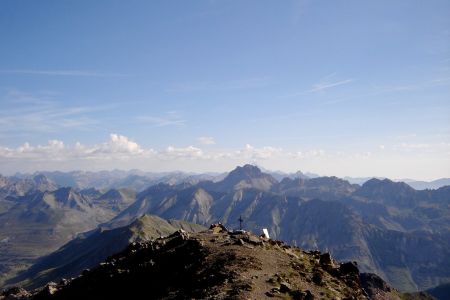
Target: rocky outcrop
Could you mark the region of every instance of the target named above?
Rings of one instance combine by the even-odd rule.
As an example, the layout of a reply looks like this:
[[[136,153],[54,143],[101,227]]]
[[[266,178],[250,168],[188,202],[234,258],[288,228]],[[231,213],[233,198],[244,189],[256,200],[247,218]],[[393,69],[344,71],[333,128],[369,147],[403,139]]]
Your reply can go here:
[[[103,261],[109,256],[121,251],[127,247],[131,242],[152,240],[163,236],[167,236],[180,229],[190,232],[197,232],[205,230],[203,226],[182,221],[174,220],[165,220],[153,215],[144,215],[136,220],[131,224],[127,226],[111,230],[104,230],[100,228],[90,232],[83,234],[66,244],[56,251],[40,259],[28,269],[7,281],[8,286],[19,285],[29,288],[37,288],[42,286],[51,281],[59,282],[62,278],[70,278],[78,275],[85,269],[94,267]]]
[[[231,231],[221,224],[213,224],[209,230],[198,233],[190,233],[180,230],[167,237],[145,242],[133,242],[123,252],[109,257],[95,269],[83,271],[79,277],[57,283],[49,283],[43,288],[30,292],[17,289],[4,292],[0,300],[15,294],[22,295],[20,299],[139,299],[150,296],[154,299],[257,299],[273,298],[298,299],[379,299],[371,297],[381,289],[389,299],[401,299],[398,292],[390,288],[379,278],[373,279],[369,276],[360,275],[356,263],[338,263],[329,254],[316,251],[305,251],[299,248],[290,246],[280,241],[268,239],[262,236],[257,236],[243,230]],[[370,292],[366,292],[366,287],[370,287]]]

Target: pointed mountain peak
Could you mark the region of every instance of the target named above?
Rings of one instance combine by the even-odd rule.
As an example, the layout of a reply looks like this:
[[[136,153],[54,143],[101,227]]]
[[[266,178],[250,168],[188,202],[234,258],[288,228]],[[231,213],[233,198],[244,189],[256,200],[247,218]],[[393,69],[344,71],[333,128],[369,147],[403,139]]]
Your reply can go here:
[[[293,178],[308,179],[310,178],[301,171],[299,169],[297,172],[293,174]]]
[[[99,198],[103,199],[116,198],[123,198],[123,197],[119,190],[115,189],[111,189],[107,191]]]
[[[34,185],[36,189],[43,192],[46,191],[53,191],[57,189],[58,188],[57,184],[50,179],[46,176],[44,174],[38,173],[37,175],[33,176],[32,180]]]
[[[103,193],[102,191],[92,187],[91,188],[87,188],[80,191],[80,194],[84,196],[91,197],[100,197]]]
[[[38,174],[34,176],[33,175],[33,180],[37,183],[50,182],[50,180],[43,174],[40,173]]]
[[[270,190],[271,186],[277,183],[277,180],[270,175],[271,174],[264,173],[257,167],[253,165],[247,164],[243,166],[239,166],[229,173],[226,178],[222,181],[218,183],[219,187],[226,190],[230,189],[253,188],[264,190]]]
[[[68,205],[73,208],[73,207],[77,207],[81,209],[83,207],[87,209],[91,206],[91,205],[87,199],[79,192],[73,188],[69,187],[64,187],[51,192],[45,192],[44,194],[50,195],[54,196],[51,198],[55,199],[55,201],[60,203],[64,205]]]
[[[232,171],[231,171],[227,177],[231,177],[238,176],[245,177],[249,178],[260,177],[264,174],[257,166],[246,164],[246,165],[237,167]]]

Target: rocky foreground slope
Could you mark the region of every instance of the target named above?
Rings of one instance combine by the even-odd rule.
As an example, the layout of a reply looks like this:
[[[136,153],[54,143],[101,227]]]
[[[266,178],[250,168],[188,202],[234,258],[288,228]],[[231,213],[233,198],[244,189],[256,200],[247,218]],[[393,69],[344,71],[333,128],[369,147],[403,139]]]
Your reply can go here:
[[[94,269],[84,271],[81,276],[70,280],[63,280],[59,283],[49,283],[43,288],[30,292],[15,287],[2,293],[0,299],[196,299],[262,299],[266,298],[283,299],[407,299],[408,295],[403,295],[391,288],[380,278],[373,274],[360,274],[355,262],[339,263],[332,259],[329,254],[316,251],[305,251],[299,248],[286,245],[282,242],[259,237],[244,231],[228,231],[223,225],[212,225],[209,230],[198,233],[187,233],[181,230],[167,237],[147,242],[134,242],[121,253],[111,256]],[[425,295],[418,295],[418,299],[427,299]]]
[[[150,215],[143,215],[132,223],[126,226],[110,230],[104,230],[100,228],[79,235],[56,251],[48,255],[43,257],[25,271],[20,273],[6,282],[8,286],[19,285],[31,290],[42,286],[51,281],[59,281],[63,278],[69,278],[77,276],[85,269],[94,267],[103,261],[108,257],[123,250],[132,242],[153,240],[162,236],[168,236],[180,229],[190,232],[198,232],[206,230],[208,228],[199,225],[177,220],[165,220],[156,216]]]

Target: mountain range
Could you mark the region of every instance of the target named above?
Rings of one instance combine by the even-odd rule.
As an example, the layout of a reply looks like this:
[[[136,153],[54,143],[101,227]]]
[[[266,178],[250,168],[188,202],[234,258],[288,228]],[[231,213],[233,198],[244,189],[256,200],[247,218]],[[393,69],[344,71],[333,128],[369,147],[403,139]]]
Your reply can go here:
[[[128,188],[136,191],[140,191],[150,186],[158,183],[177,184],[184,182],[197,183],[203,180],[214,180],[223,178],[225,174],[215,173],[210,173],[200,174],[181,172],[163,172],[159,173],[149,172],[145,172],[138,170],[123,171],[121,170],[114,170],[110,171],[101,171],[97,172],[85,171],[72,171],[68,172],[54,171],[37,172],[33,174],[18,174],[13,178],[28,179],[37,176],[44,176],[60,187],[70,187],[80,189],[97,188],[95,189]]]
[[[55,184],[61,187],[70,187],[78,189],[97,188],[95,189],[129,188],[139,192],[152,185],[160,183],[165,183],[173,185],[188,182],[194,184],[204,180],[220,181],[228,175],[228,172],[218,173],[193,173],[177,171],[173,172],[146,172],[134,169],[127,171],[120,170],[104,171],[72,171],[68,172],[54,171],[41,171],[30,174],[17,173],[14,177],[4,177],[15,181],[22,180],[32,180],[37,176],[44,176]],[[410,179],[395,179],[393,181],[406,183],[416,190],[436,189],[450,184],[450,178],[442,178],[431,181],[427,181]],[[297,171],[297,172],[290,173],[279,171],[273,171],[260,168],[263,172],[268,174],[278,181],[280,181],[286,178],[294,179],[298,178],[303,179],[311,179],[321,177],[325,177],[314,173]],[[385,179],[384,177],[343,177],[343,179],[353,184],[361,185],[372,178]],[[0,174],[0,189],[2,184],[2,178]]]
[[[407,184],[386,179],[368,179],[361,186],[336,177],[309,177],[299,174],[278,179],[254,166],[245,165],[225,174],[193,180],[189,176],[182,180],[155,181],[145,188],[136,190],[126,185],[111,189],[105,184],[98,188],[79,184],[77,188],[61,188],[44,174],[49,191],[40,191],[36,182],[31,188],[15,189],[9,186],[21,180],[31,182],[29,177],[9,181],[9,177],[0,177],[0,187],[2,191],[3,214],[0,210],[0,246],[4,252],[0,257],[3,279],[12,282],[28,280],[27,284],[33,284],[33,279],[42,278],[39,273],[46,268],[53,269],[51,264],[42,264],[42,258],[31,270],[42,270],[34,274],[18,275],[20,270],[25,270],[40,257],[48,255],[58,248],[83,253],[80,249],[88,246],[79,241],[102,239],[99,234],[113,232],[139,221],[142,216],[147,214],[156,215],[165,219],[175,219],[207,226],[212,223],[220,222],[236,230],[242,217],[244,229],[259,232],[266,227],[272,237],[308,249],[328,251],[338,260],[356,260],[361,271],[375,273],[403,292],[430,289],[450,281],[450,187],[446,186],[431,190],[416,190]],[[81,245],[79,249],[68,245]]]
[[[450,280],[450,186],[434,190],[417,191],[406,184],[387,180],[371,179],[361,187],[335,177],[322,177],[311,179],[292,179],[286,178],[279,182],[269,175],[250,165],[234,169],[223,181],[175,185],[159,184],[151,187],[139,194],[136,201],[109,222],[100,226],[111,228],[123,226],[143,214],[150,213],[166,218],[180,219],[205,225],[215,222],[220,222],[233,228],[238,228],[238,219],[243,216],[245,228],[256,232],[268,227],[271,236],[311,249],[327,249],[340,260],[357,260],[363,271],[375,272],[401,290],[414,291],[429,288]]]
[[[3,210],[0,214],[0,285],[5,280],[20,271],[28,268],[37,258],[50,253],[74,238],[79,234],[96,228],[100,224],[109,220],[135,200],[136,193],[132,190],[126,189],[114,189],[103,191],[92,189],[80,191],[70,187],[59,187],[43,175],[39,175],[29,179],[11,180],[1,188],[3,196],[0,200]]]

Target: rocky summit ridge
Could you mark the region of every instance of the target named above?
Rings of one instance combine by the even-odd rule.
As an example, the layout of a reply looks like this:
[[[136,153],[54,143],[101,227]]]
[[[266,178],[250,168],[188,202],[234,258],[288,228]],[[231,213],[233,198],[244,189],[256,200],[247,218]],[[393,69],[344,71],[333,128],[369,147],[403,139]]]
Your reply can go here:
[[[339,263],[328,254],[317,251],[305,251],[297,247],[290,246],[280,241],[268,239],[242,230],[232,231],[220,224],[214,224],[206,231],[191,233],[180,230],[166,237],[162,237],[155,240],[131,243],[124,251],[109,257],[94,269],[83,271],[80,276],[57,283],[49,283],[42,288],[30,292],[20,288],[12,288],[0,294],[0,299],[186,299],[342,299],[408,299],[406,295],[401,294],[389,286],[380,278],[373,274],[360,274],[355,262]]]

